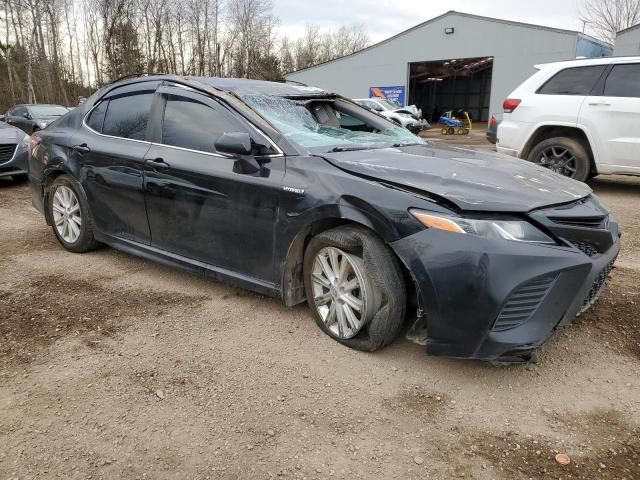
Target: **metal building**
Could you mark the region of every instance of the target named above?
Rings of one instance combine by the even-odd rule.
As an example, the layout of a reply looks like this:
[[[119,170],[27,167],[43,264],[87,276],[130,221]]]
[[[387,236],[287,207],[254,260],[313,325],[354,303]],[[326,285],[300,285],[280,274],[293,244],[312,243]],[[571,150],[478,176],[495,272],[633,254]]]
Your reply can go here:
[[[621,31],[617,33],[615,45],[614,55],[619,56],[636,56],[640,55],[640,24],[634,26]]]
[[[287,79],[315,86],[353,98],[359,98],[382,95],[404,105],[416,104],[429,121],[444,111],[462,109],[468,111],[475,120],[488,120],[492,114],[502,111],[502,102],[519,84],[535,72],[533,65],[582,57],[610,56],[613,52],[608,45],[579,32],[521,23],[451,11],[443,15],[427,21],[356,53],[286,75]]]

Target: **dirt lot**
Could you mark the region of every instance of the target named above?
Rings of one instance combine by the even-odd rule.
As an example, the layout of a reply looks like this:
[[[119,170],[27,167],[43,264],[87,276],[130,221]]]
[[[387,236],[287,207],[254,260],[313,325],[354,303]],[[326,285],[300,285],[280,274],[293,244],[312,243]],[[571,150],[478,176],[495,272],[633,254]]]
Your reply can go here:
[[[426,357],[423,348],[403,340],[376,354],[359,353],[340,346],[319,332],[305,306],[289,309],[271,300],[105,248],[83,256],[64,252],[31,204],[27,185],[0,182],[0,478],[99,478],[234,479],[240,478],[445,479],[640,479],[640,191],[640,179],[618,177],[595,180],[592,185],[620,219],[625,229],[624,246],[613,279],[597,305],[542,349],[539,364],[512,368]],[[572,464],[562,467],[553,459],[558,451],[570,454]]]

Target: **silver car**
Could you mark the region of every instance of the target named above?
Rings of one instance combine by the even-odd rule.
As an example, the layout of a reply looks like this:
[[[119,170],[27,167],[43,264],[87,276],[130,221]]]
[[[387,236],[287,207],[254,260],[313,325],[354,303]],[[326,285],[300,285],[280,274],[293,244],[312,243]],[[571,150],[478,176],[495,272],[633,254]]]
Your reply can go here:
[[[0,122],[0,177],[12,176],[15,179],[26,179],[27,173],[28,150],[30,141],[30,137],[21,130],[3,122]]]

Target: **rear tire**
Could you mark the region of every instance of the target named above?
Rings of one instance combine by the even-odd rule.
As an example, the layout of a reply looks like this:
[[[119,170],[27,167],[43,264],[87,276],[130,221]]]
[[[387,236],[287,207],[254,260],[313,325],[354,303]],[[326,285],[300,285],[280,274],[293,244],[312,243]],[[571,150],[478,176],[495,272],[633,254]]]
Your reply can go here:
[[[587,180],[591,174],[591,162],[589,154],[583,142],[567,137],[553,137],[545,140],[537,144],[531,151],[527,160],[561,174],[582,182]]]
[[[60,175],[47,188],[47,212],[52,222],[52,227],[55,235],[64,248],[75,253],[84,253],[98,248],[101,244],[95,240],[93,233],[93,225],[87,201],[79,185],[69,175]]]
[[[404,322],[406,309],[406,292],[404,280],[399,263],[387,246],[371,232],[361,227],[349,225],[340,227],[320,233],[309,242],[304,257],[304,281],[308,304],[318,325],[324,332],[335,340],[351,348],[364,351],[375,351],[392,343],[399,333]],[[340,282],[337,275],[331,281],[319,258],[324,255],[325,261],[335,258],[337,274],[346,260],[344,283]],[[354,301],[353,296],[358,300],[362,310],[354,309],[348,314]],[[340,327],[339,308],[343,311],[346,328]],[[342,292],[349,291],[346,296],[353,294],[351,300],[343,300]],[[332,318],[330,305],[327,298],[334,304]],[[343,285],[359,285],[351,290]],[[351,317],[352,323],[348,323],[347,317]]]

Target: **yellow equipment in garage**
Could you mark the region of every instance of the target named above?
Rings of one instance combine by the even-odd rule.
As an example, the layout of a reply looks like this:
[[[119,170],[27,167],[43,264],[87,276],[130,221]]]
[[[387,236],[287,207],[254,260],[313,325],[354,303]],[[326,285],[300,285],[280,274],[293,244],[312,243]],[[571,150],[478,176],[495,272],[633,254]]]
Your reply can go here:
[[[439,122],[445,126],[441,130],[441,135],[465,135],[469,134],[472,128],[472,122],[468,112],[457,112],[461,119],[456,118],[452,110],[440,117]]]

